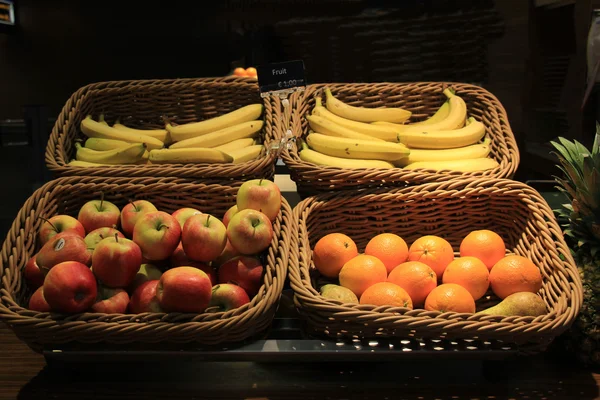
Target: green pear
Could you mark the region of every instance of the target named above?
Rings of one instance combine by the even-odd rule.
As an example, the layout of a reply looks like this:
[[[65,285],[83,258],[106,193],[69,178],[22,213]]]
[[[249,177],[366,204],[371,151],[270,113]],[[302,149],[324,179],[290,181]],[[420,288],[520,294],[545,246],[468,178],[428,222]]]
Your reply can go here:
[[[320,291],[322,296],[329,299],[336,300],[340,301],[344,303],[353,303],[358,304],[358,299],[356,295],[349,289],[338,285],[332,284],[327,284],[322,286]]]
[[[508,296],[497,305],[481,311],[477,314],[484,314],[506,316],[539,316],[547,313],[546,305],[542,299],[537,294],[529,292],[518,292]]]

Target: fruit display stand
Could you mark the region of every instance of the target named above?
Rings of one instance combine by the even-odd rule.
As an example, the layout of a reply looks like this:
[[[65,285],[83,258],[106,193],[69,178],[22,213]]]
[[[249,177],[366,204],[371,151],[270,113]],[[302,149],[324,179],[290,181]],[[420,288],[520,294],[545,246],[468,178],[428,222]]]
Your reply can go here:
[[[292,235],[289,275],[295,304],[306,323],[306,328],[311,334],[344,342],[392,343],[405,347],[407,352],[423,350],[446,352],[515,351],[520,354],[530,354],[544,350],[552,340],[568,328],[581,308],[582,286],[577,270],[552,211],[539,193],[525,184],[509,180],[484,178],[433,183],[410,187],[389,189],[367,189],[356,192],[321,194],[304,199],[293,209],[298,231]],[[456,252],[462,239],[470,232],[479,229],[489,229],[499,234],[505,242],[507,253],[524,256],[540,269],[542,278],[540,295],[549,313],[537,316],[502,316],[471,313],[428,311],[424,309],[345,303],[322,296],[319,290],[325,283],[336,283],[335,279],[325,278],[314,268],[313,251],[316,242],[326,234],[339,232],[344,233],[354,240],[360,253],[372,236],[386,232],[398,234],[409,243],[423,235],[437,235],[447,240]],[[476,303],[478,311],[498,303],[498,298],[490,291]]]
[[[158,351],[171,345],[171,349],[188,344],[197,347],[244,341],[264,334],[271,324],[278,305],[286,277],[289,254],[289,235],[292,228],[291,209],[286,200],[282,198],[281,210],[273,224],[273,238],[263,257],[264,274],[258,294],[243,306],[223,312],[185,313],[172,313],[111,314],[88,312],[73,314],[33,311],[26,308],[32,292],[24,282],[23,270],[27,261],[37,250],[38,232],[43,220],[57,214],[75,215],[83,204],[100,196],[120,207],[132,200],[149,200],[160,210],[170,213],[182,207],[193,207],[205,213],[222,215],[234,204],[240,181],[229,186],[208,181],[204,184],[189,180],[170,178],[145,178],[63,177],[42,186],[27,200],[13,223],[2,248],[0,263],[0,320],[8,325],[20,339],[36,351],[41,352],[72,345],[85,349],[89,346],[126,345],[130,350],[139,346]]]
[[[281,131],[280,108],[275,101],[264,101],[260,98],[256,80],[231,76],[218,78],[112,81],[91,84],[81,88],[70,97],[58,117],[47,144],[46,153],[46,165],[56,176],[121,176],[126,177],[157,176],[203,179],[217,179],[223,181],[258,178],[273,178],[277,155],[270,147],[279,143]],[[258,135],[259,143],[265,147],[257,158],[239,163],[149,163],[81,166],[69,164],[75,158],[77,142],[83,142],[86,138],[81,129],[81,123],[88,115],[97,120],[101,115],[110,126],[117,122],[133,129],[164,129],[167,123],[181,125],[209,119],[226,114],[250,104],[263,104],[263,111],[260,119],[265,122]]]
[[[504,108],[495,96],[483,88],[473,85],[460,83],[423,82],[419,83],[344,83],[309,85],[304,92],[293,94],[290,99],[292,112],[291,119],[291,128],[295,138],[305,138],[309,133],[309,124],[306,118],[313,110],[316,102],[315,97],[319,95],[324,97],[324,88],[329,88],[335,97],[347,104],[353,106],[372,108],[385,107],[399,107],[412,112],[411,120],[420,121],[432,116],[445,101],[444,89],[451,88],[465,101],[468,115],[485,124],[486,135],[490,140],[491,151],[488,157],[498,162],[499,166],[485,171],[469,172],[424,169],[406,170],[402,168],[343,168],[319,165],[302,160],[299,154],[300,150],[298,143],[282,153],[282,159],[290,170],[290,176],[296,182],[299,193],[303,196],[337,190],[348,190],[364,188],[394,187],[433,182],[440,182],[455,178],[513,178],[519,163],[519,151]]]

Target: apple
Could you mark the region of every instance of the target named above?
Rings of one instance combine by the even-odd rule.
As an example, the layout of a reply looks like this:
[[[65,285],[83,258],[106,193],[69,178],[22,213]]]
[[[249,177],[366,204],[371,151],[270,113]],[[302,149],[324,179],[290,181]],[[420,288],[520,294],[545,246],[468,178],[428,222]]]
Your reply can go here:
[[[28,309],[35,311],[42,312],[50,312],[51,308],[44,296],[43,290],[43,286],[40,286],[33,294],[30,299],[28,305]]]
[[[130,239],[124,238],[119,239],[117,235],[114,237],[109,237],[102,240],[97,246],[92,256],[93,273],[104,285],[114,288],[124,288],[129,286],[133,281],[140,268],[142,261],[142,255],[140,247]]]
[[[172,216],[166,212],[158,211],[147,213],[141,216],[134,227],[133,234],[133,240],[141,248],[143,256],[147,260],[152,261],[165,260],[171,255],[178,245],[181,235],[181,228],[179,222]]]
[[[219,257],[212,262],[213,267],[218,267],[220,266],[227,261],[235,257],[242,255],[241,253],[234,248],[229,240],[228,239],[225,247],[223,251]]]
[[[199,269],[191,267],[178,267],[169,270],[164,273],[159,281],[156,290],[156,296],[161,307],[166,311],[172,312],[193,313],[202,313],[209,304],[212,290],[212,285],[209,277],[206,273]]]
[[[140,285],[150,280],[158,280],[162,275],[162,271],[156,266],[152,264],[143,263],[140,268],[135,277],[132,283],[129,287],[131,292],[135,291]]]
[[[55,236],[46,243],[39,251],[35,261],[37,265],[42,271],[46,271],[52,268],[57,264],[67,261],[76,261],[84,264],[88,266],[91,265],[91,253],[87,248],[87,246],[83,238],[72,233],[67,233],[63,232]]]
[[[185,222],[181,237],[181,242],[185,253],[191,260],[203,262],[209,262],[217,258],[222,252],[227,242],[227,231],[223,223],[217,218],[209,214],[198,214],[192,216]]]
[[[129,302],[129,296],[127,292],[120,288],[110,288],[103,285],[99,285],[96,301],[91,307],[91,311],[99,313],[114,314],[122,314],[126,312]]]
[[[244,182],[239,188],[236,197],[236,203],[239,211],[250,209],[259,211],[265,214],[270,221],[275,221],[279,213],[281,206],[281,193],[279,187],[272,181],[265,179],[255,179]]]
[[[209,306],[211,307],[215,306],[218,307],[218,311],[228,311],[239,307],[250,302],[248,295],[242,287],[236,285],[227,283],[215,285],[212,289],[212,294]]]
[[[54,236],[62,232],[69,232],[77,235],[83,237],[85,236],[86,232],[83,225],[76,219],[68,215],[56,215],[44,221],[39,231],[39,238],[42,246],[50,240]]]
[[[108,227],[102,227],[96,229],[89,233],[85,236],[84,241],[86,242],[87,248],[93,252],[99,242],[105,238],[109,237],[113,237],[116,235],[120,238],[126,238],[121,232],[114,228]]]
[[[230,222],[232,216],[234,215],[239,211],[238,208],[237,204],[232,206],[226,211],[226,212],[223,217],[223,219],[222,221],[226,228],[228,226],[229,220]]]
[[[131,296],[129,304],[129,313],[136,314],[150,312],[162,313],[164,310],[160,306],[156,297],[156,289],[160,280],[150,280],[143,283],[135,289]]]
[[[129,237],[131,237],[133,233],[133,229],[136,223],[141,216],[149,212],[153,212],[158,211],[156,207],[150,202],[146,200],[139,200],[126,204],[121,211],[120,219],[122,231]]]
[[[252,297],[256,295],[260,289],[263,280],[262,277],[264,268],[261,262],[258,258],[246,256],[239,256],[228,261],[221,265],[218,270],[218,282],[221,284],[228,283],[232,283],[237,285],[244,289],[249,296]]]
[[[185,266],[197,268],[203,271],[208,275],[211,280],[212,285],[215,285],[217,282],[217,277],[215,269],[210,265],[206,263],[192,260],[186,255],[181,243],[179,245],[173,253],[170,258],[171,264],[171,268]]]
[[[88,309],[95,303],[97,294],[97,283],[93,273],[86,265],[75,261],[68,261],[57,264],[50,270],[46,276],[43,287],[44,297],[53,311],[65,313],[77,313],[82,312]]]
[[[227,228],[227,236],[233,247],[242,254],[247,255],[257,254],[270,246],[273,235],[273,231],[271,222],[266,215],[258,211],[251,209],[244,209],[235,214],[232,218]]]
[[[201,214],[202,214],[202,212],[194,208],[185,207],[177,210],[172,213],[171,215],[179,222],[181,229],[183,229],[183,227],[188,218],[194,215]]]
[[[29,259],[24,268],[23,274],[27,284],[30,289],[35,290],[42,286],[45,278],[45,274],[43,272],[39,267],[36,262],[37,253]]]
[[[78,215],[78,219],[84,227],[86,232],[91,232],[97,228],[106,227],[110,227],[117,228],[119,223],[120,215],[120,210],[116,205],[108,201],[105,201],[102,196],[101,200],[94,200],[86,202],[81,208]]]

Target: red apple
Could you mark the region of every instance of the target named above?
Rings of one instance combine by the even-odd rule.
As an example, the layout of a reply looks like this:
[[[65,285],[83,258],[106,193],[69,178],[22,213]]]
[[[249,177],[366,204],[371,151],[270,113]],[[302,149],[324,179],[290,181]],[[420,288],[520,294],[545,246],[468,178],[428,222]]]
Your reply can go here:
[[[140,268],[142,261],[142,256],[140,247],[134,241],[124,238],[115,237],[104,238],[97,246],[93,254],[92,259],[93,273],[105,286],[116,288],[124,288],[129,286],[133,281]]]
[[[43,272],[38,266],[36,262],[37,253],[29,259],[24,268],[24,277],[27,284],[30,289],[35,290],[42,286],[45,278],[45,274]]]
[[[121,232],[114,228],[108,227],[102,227],[94,230],[86,235],[84,239],[89,250],[94,251],[98,243],[105,238],[109,237],[113,237],[116,235],[120,238],[126,238]]]
[[[135,314],[151,312],[161,313],[165,311],[160,307],[156,294],[156,289],[160,280],[150,280],[139,285],[132,294],[129,304],[129,313]]]
[[[227,261],[235,257],[242,255],[241,253],[234,248],[229,240],[227,240],[227,243],[223,251],[219,257],[212,262],[213,267],[218,267],[220,266]]]
[[[102,285],[99,285],[96,302],[91,307],[91,311],[99,313],[114,314],[123,314],[126,312],[129,301],[129,295],[125,290],[118,288],[109,288]]]
[[[225,247],[227,240],[227,232],[225,227],[219,219],[209,214],[198,214],[190,217],[184,225],[182,233],[181,242],[185,253],[191,260],[205,262],[209,262],[217,258],[222,252]]]
[[[236,285],[224,283],[226,284],[219,284],[214,286],[212,290],[212,294],[209,306],[211,307],[215,306],[218,307],[218,311],[228,311],[239,307],[250,302],[248,295],[242,287]]]
[[[141,216],[149,212],[153,212],[158,211],[156,207],[150,202],[146,200],[139,200],[126,204],[121,211],[120,220],[121,224],[121,228],[127,237],[131,237],[133,233],[133,229],[136,223]]]
[[[84,237],[86,233],[83,225],[76,219],[68,215],[56,215],[45,221],[40,228],[39,235],[40,242],[42,246],[58,233],[65,232],[69,232],[79,236]]]
[[[279,213],[281,206],[281,193],[279,187],[272,181],[265,179],[255,179],[244,182],[239,188],[236,197],[236,202],[239,210],[251,209],[259,211],[265,214],[270,221],[275,221]]]
[[[178,245],[181,235],[181,228],[178,221],[168,213],[160,211],[145,213],[137,222],[133,231],[133,240],[141,248],[144,258],[150,261],[164,260],[169,258]]]
[[[223,224],[227,227],[232,216],[236,214],[238,211],[238,207],[237,205],[233,205],[227,210],[223,217]]]
[[[183,265],[191,261],[186,255],[181,242],[180,242],[176,248],[173,252],[170,257],[171,267],[178,267]]]
[[[242,254],[247,255],[256,254],[268,248],[273,237],[273,231],[271,222],[266,215],[258,211],[250,209],[244,209],[235,214],[232,218],[227,228],[227,236],[233,247]]]
[[[49,271],[43,284],[44,297],[53,311],[65,313],[79,313],[88,309],[95,303],[97,294],[97,283],[93,273],[86,265],[75,261],[67,261],[56,265]]]
[[[200,269],[189,267],[179,267],[166,271],[162,276],[156,289],[156,296],[161,307],[168,312],[199,313],[203,312],[210,302],[212,287],[210,279],[208,275]]]
[[[171,268],[185,266],[197,268],[205,272],[210,277],[212,285],[215,285],[217,282],[217,277],[216,272],[212,266],[206,263],[192,260],[186,255],[180,242],[180,244],[173,253],[170,259],[171,263]]]
[[[41,248],[36,257],[37,266],[44,271],[51,269],[57,264],[67,261],[76,261],[84,264],[88,266],[91,265],[91,252],[87,249],[87,245],[82,237],[69,233],[62,233],[55,236],[51,239]]]
[[[150,280],[158,280],[162,275],[162,271],[156,266],[152,264],[144,263],[146,264],[142,264],[134,279],[132,283],[129,287],[131,292],[135,291],[140,285]]]
[[[95,200],[89,201],[82,206],[78,215],[78,219],[85,228],[86,232],[90,232],[98,228],[105,227],[111,227],[115,228],[118,227],[120,216],[120,209],[114,204],[101,198],[101,200]]]
[[[262,284],[263,266],[261,262],[258,258],[245,256],[240,256],[230,260],[221,265],[218,270],[218,280],[220,284],[225,283],[232,283],[237,285],[244,289],[251,298],[257,294]]]
[[[203,213],[194,208],[184,207],[186,208],[181,208],[173,212],[171,215],[179,222],[181,229],[183,229],[183,227],[188,218],[194,215],[201,214]]]
[[[29,301],[28,308],[31,310],[41,312],[50,312],[51,308],[44,296],[43,290],[43,286],[40,286],[32,295]]]

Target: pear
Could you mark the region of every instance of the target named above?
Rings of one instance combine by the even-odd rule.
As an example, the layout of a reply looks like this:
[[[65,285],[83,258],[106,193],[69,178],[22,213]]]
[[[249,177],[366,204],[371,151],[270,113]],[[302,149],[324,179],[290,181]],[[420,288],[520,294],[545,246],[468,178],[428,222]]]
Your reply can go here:
[[[546,306],[543,300],[539,296],[534,293],[528,292],[518,292],[508,296],[497,305],[481,311],[477,314],[484,314],[506,316],[537,316],[546,314],[547,312]]]
[[[356,295],[349,289],[338,285],[332,284],[327,284],[322,286],[320,291],[322,296],[329,299],[336,300],[340,301],[344,303],[353,303],[358,304],[358,299]]]

